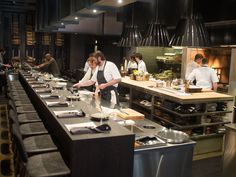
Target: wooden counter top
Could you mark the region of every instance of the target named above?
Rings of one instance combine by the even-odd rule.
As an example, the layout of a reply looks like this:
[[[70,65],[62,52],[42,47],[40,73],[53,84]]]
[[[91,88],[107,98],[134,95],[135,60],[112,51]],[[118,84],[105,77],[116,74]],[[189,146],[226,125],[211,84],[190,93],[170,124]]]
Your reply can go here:
[[[205,92],[186,94],[186,95],[182,93],[179,91],[169,88],[156,88],[156,83],[152,81],[138,81],[132,80],[128,77],[123,77],[121,83],[121,85],[126,86],[132,88],[134,88],[138,90],[143,91],[152,95],[158,96],[160,97],[164,97],[171,100],[177,101],[184,104],[185,103],[201,102],[218,101],[231,101],[233,100],[233,96],[232,96],[225,94],[214,92]]]

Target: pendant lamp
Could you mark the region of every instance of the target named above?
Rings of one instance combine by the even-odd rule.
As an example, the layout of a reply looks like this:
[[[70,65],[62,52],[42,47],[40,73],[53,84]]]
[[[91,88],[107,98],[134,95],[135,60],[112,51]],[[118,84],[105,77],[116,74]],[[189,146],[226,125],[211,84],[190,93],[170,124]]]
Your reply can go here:
[[[186,0],[188,1],[188,5],[187,6],[190,10],[184,18],[180,19],[177,25],[175,33],[172,37],[170,41],[170,45],[173,46],[182,46],[201,47],[205,47],[210,45],[210,41],[209,38],[208,33],[200,16],[198,13],[194,12],[194,0]]]
[[[118,46],[123,47],[133,47],[140,46],[142,38],[142,36],[137,26],[134,25],[134,3],[132,6],[132,24],[130,25],[126,25],[122,33],[120,41],[118,42]]]
[[[152,23],[149,24],[148,28],[144,37],[141,44],[143,46],[156,46],[167,47],[169,44],[169,35],[165,25],[161,24],[161,23],[158,16],[159,9],[158,8],[158,0],[156,0],[155,3],[156,3],[154,7],[155,7],[155,18]]]

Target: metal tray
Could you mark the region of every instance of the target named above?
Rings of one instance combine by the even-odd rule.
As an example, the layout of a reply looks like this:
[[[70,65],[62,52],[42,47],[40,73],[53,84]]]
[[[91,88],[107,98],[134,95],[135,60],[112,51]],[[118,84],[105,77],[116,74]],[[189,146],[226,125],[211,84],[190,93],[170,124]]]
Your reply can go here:
[[[186,133],[179,131],[170,129],[166,129],[158,132],[157,133],[156,135],[160,138],[164,140],[169,143],[183,143],[188,141],[189,139],[189,135],[186,134]]]

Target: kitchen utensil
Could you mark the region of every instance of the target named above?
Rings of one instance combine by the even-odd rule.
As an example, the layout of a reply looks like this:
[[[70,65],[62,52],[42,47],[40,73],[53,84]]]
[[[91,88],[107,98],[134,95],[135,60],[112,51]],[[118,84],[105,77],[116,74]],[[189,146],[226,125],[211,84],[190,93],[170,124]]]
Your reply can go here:
[[[183,143],[189,140],[189,136],[185,133],[180,131],[169,129],[164,129],[164,130],[157,132],[157,136],[162,139],[169,143]]]
[[[89,115],[91,116],[91,120],[94,121],[98,121],[98,122],[102,120],[103,121],[107,121],[109,119],[109,115],[104,113],[96,113]]]

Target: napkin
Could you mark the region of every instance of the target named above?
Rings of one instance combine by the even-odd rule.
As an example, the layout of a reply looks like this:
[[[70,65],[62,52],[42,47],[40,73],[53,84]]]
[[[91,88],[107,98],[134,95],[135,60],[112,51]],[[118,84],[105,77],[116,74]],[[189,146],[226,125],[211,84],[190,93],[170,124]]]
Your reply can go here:
[[[50,102],[46,101],[47,106],[52,107],[68,107],[69,105],[69,103],[67,102]]]
[[[64,118],[79,117],[84,117],[85,115],[85,113],[81,110],[66,110],[62,111],[54,111],[54,112],[58,118]]]
[[[51,93],[51,89],[36,89],[36,91],[35,89],[36,93]]]
[[[61,96],[57,95],[40,95],[41,98],[48,99],[57,99]]]

